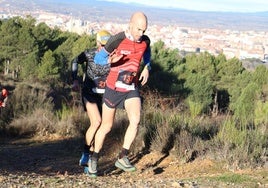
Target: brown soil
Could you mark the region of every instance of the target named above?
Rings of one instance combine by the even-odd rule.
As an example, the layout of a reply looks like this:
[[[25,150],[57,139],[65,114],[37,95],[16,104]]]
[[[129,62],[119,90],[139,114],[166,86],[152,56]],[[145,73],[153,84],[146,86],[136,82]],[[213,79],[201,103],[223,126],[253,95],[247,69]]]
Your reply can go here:
[[[83,173],[83,168],[77,164],[81,154],[82,139],[61,139],[57,138],[35,139],[14,139],[0,138],[0,187],[95,187],[193,187],[197,188],[202,187],[268,187],[268,175],[267,168],[257,169],[232,170],[226,168],[225,163],[206,158],[198,158],[189,163],[185,163],[174,156],[153,152],[131,156],[131,160],[139,170],[131,173],[119,170],[114,167],[116,152],[111,143],[104,148],[104,152],[99,162],[99,176],[96,178],[92,178]]]

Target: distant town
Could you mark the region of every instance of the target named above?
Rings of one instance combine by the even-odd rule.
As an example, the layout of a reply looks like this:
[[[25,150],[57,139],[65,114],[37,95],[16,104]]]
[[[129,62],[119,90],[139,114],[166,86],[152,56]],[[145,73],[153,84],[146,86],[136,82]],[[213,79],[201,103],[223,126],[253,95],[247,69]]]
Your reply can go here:
[[[198,51],[202,52],[206,51],[214,55],[218,55],[220,53],[224,53],[227,58],[236,57],[240,59],[252,58],[261,60],[264,62],[268,61],[268,50],[268,31],[260,31],[252,29],[246,30],[221,29],[219,28],[206,28],[183,26],[175,23],[169,24],[163,24],[153,23],[148,26],[146,33],[151,39],[152,44],[153,43],[160,40],[163,41],[168,48],[177,49],[181,51],[194,52]],[[128,21],[123,22],[122,20],[118,21],[105,20],[104,18],[100,19],[88,19],[68,14],[60,13],[39,9],[35,10],[31,9],[27,10],[15,10],[9,6],[2,6],[0,9],[0,19],[7,19],[11,17],[18,16],[25,17],[29,15],[35,18],[38,23],[44,22],[45,23],[52,28],[57,27],[65,31],[74,32],[80,34],[86,33],[87,34],[92,34],[101,29],[106,29],[115,34],[116,33],[126,29]]]

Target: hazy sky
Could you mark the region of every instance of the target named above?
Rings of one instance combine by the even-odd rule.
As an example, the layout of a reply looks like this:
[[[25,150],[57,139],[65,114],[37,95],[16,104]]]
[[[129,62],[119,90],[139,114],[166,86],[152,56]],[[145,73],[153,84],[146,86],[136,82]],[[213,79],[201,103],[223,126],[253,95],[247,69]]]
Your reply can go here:
[[[221,11],[242,12],[253,12],[268,11],[268,0],[101,0],[104,1],[114,1],[126,3],[131,2],[149,5],[155,6],[179,8],[191,10],[206,11]]]

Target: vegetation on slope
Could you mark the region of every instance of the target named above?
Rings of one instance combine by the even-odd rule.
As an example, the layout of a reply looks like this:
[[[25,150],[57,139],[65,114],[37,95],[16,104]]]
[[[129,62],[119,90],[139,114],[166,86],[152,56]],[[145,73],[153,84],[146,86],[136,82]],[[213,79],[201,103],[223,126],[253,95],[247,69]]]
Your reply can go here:
[[[244,68],[241,61],[235,58],[227,60],[223,53],[216,57],[206,52],[198,53],[182,53],[177,49],[168,49],[161,40],[152,45],[152,66],[149,83],[140,90],[144,99],[142,117],[139,134],[137,140],[131,149],[135,153],[154,150],[167,154],[173,154],[188,162],[192,161],[201,156],[208,156],[222,160],[225,159],[230,166],[235,165],[239,168],[253,166],[261,166],[267,163],[268,128],[268,69],[264,66],[259,66],[253,71],[249,71]],[[1,109],[0,128],[0,135],[25,137],[34,136],[48,136],[55,135],[69,137],[83,136],[89,124],[87,117],[81,106],[80,94],[72,92],[70,88],[71,82],[70,76],[71,60],[82,51],[95,46],[95,36],[81,35],[61,31],[57,28],[52,29],[43,23],[37,24],[34,19],[30,17],[26,19],[16,17],[11,19],[0,21],[0,62],[1,82],[10,92],[8,105],[5,109]],[[124,111],[118,110],[114,128],[111,135],[120,133],[122,138],[127,121]],[[80,82],[83,74],[80,71]]]

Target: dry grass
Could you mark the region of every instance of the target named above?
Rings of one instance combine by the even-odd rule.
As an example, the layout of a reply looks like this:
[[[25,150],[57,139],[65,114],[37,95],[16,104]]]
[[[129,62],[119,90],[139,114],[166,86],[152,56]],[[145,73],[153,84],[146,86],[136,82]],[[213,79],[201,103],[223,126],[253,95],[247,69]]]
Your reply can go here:
[[[27,136],[46,136],[50,134],[54,134],[56,132],[55,121],[56,123],[55,118],[52,112],[44,109],[37,109],[31,114],[27,115],[23,116],[23,115],[11,122],[8,128],[10,133],[14,135]]]

